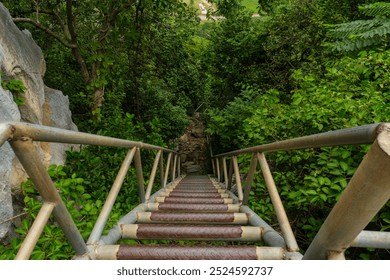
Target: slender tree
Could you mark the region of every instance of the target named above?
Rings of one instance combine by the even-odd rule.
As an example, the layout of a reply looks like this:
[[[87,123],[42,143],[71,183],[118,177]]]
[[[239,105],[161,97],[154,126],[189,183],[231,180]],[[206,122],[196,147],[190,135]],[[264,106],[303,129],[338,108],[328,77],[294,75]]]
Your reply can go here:
[[[102,68],[105,67],[103,58],[107,53],[109,47],[109,34],[115,29],[115,25],[120,14],[132,10],[137,0],[116,1],[110,0],[100,1],[97,3],[94,1],[55,0],[51,1],[42,1],[32,0],[25,2],[23,6],[18,6],[10,1],[4,1],[14,15],[13,19],[15,23],[22,23],[29,24],[42,31],[48,36],[53,38],[65,47],[70,50],[79,67],[81,75],[85,84],[92,96],[91,109],[93,111],[100,107],[104,100],[104,86],[98,81],[102,72]]]

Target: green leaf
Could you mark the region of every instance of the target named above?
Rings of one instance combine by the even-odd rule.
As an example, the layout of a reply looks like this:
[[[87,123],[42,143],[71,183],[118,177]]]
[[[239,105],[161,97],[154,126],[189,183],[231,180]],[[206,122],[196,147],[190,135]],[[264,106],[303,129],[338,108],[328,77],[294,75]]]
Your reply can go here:
[[[339,166],[338,162],[334,161],[330,161],[332,162],[328,162],[327,165],[329,168],[337,168]]]
[[[325,177],[324,180],[324,185],[330,186],[331,184],[331,182],[329,178]]]
[[[330,192],[328,188],[327,187],[323,187],[322,190],[325,194],[330,194]]]
[[[303,224],[302,229],[307,230],[311,230],[314,228],[310,225],[304,225]]]
[[[82,184],[84,181],[84,179],[82,178],[78,178],[74,181],[78,184]]]
[[[324,201],[326,202],[327,200],[327,196],[324,194],[319,194],[320,198]]]
[[[301,102],[303,98],[300,94],[295,94],[294,93],[293,100],[292,104],[295,105],[299,105]]]
[[[103,202],[101,200],[97,200],[96,203],[95,202],[97,208],[100,208],[102,206]]]
[[[347,164],[344,162],[339,162],[340,166],[343,170],[343,171],[347,171],[349,167],[348,164]]]
[[[383,219],[383,221],[389,224],[390,224],[390,219]]]
[[[342,188],[346,188],[347,186],[347,182],[345,178],[343,178],[339,180],[339,184],[340,184]]]
[[[84,208],[86,212],[87,210],[87,212],[91,211],[92,207],[90,203],[86,203],[88,204],[85,204]]]
[[[45,253],[41,251],[34,251],[31,255],[31,259],[34,260],[44,260],[45,258]]]
[[[22,222],[22,226],[27,232],[30,226],[30,224],[28,220],[27,219],[23,219]]]
[[[331,174],[334,175],[342,175],[342,172],[341,171],[337,169],[334,169],[328,172]]]
[[[336,190],[337,191],[341,191],[342,188],[338,185],[336,184],[331,184],[330,188]]]

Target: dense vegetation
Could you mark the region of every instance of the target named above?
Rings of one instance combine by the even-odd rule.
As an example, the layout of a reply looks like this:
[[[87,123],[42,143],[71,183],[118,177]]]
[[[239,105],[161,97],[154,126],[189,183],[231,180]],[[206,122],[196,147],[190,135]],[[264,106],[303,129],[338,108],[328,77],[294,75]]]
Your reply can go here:
[[[199,22],[193,1],[153,0],[113,1],[25,1],[3,1],[20,26],[29,28],[44,51],[48,69],[45,79],[49,86],[63,90],[70,99],[75,121],[81,130],[116,137],[139,140],[163,146],[173,146],[188,122],[188,116],[197,111],[202,113],[207,122],[207,130],[214,143],[214,153],[236,149],[288,138],[348,127],[389,120],[390,112],[390,52],[388,48],[390,8],[388,4],[367,0],[325,0],[319,1],[297,0],[259,0],[256,10],[261,17],[252,17],[254,1],[220,0],[210,1],[218,8],[215,14],[224,16],[224,20]],[[268,155],[281,195],[302,249],[306,248],[368,148],[368,146],[318,149]],[[118,169],[124,153],[111,149],[89,148],[78,152],[69,152],[67,167],[52,167],[50,172],[86,238]],[[46,229],[33,258],[66,258],[73,254],[59,229],[54,224]],[[266,193],[264,183],[258,178],[251,194],[251,208],[274,222],[272,206]],[[137,203],[135,186],[128,180],[122,200],[118,202],[111,223]],[[24,187],[26,208],[33,218],[39,208],[31,185],[27,182]],[[348,250],[351,258],[389,258],[388,251],[374,250]],[[389,204],[370,224],[371,229],[384,230],[390,228]],[[20,242],[16,238],[10,246],[0,247],[0,256],[12,257]],[[32,220],[30,216],[24,220],[18,233],[24,236]],[[243,167],[248,165],[248,158],[242,157],[239,161]],[[150,165],[149,155],[145,154],[146,166]],[[80,211],[73,205],[83,205]]]

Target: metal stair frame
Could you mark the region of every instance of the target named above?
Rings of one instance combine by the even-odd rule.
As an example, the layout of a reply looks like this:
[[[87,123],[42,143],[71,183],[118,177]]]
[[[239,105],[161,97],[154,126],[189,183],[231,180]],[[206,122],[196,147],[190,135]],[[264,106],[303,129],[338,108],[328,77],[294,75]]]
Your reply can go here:
[[[62,229],[76,253],[75,259],[96,259],[104,251],[107,245],[116,248],[114,244],[121,238],[121,224],[135,224],[138,218],[136,213],[160,209],[162,205],[150,202],[160,195],[170,192],[183,178],[180,173],[180,158],[175,151],[144,143],[25,123],[10,122],[0,124],[0,146],[8,141],[29,176],[43,199],[43,205],[29,233],[23,242],[16,259],[28,259],[47,221],[51,214]],[[286,140],[226,153],[214,156],[212,162],[213,170],[217,181],[213,185],[220,185],[233,201],[234,208],[232,212],[248,213],[249,225],[261,227],[263,241],[273,249],[265,249],[263,256],[268,256],[267,253],[283,249],[283,259],[302,259],[296,242],[267,163],[264,153],[269,152],[346,145],[373,144],[339,200],[334,207],[303,257],[303,259],[344,259],[344,251],[351,246],[360,247],[390,248],[390,232],[381,233],[364,231],[365,227],[390,198],[390,123],[381,123],[328,132]],[[46,142],[108,146],[129,149],[128,153],[88,242],[84,241],[52,182],[34,146],[34,142]],[[124,175],[134,158],[141,204],[124,216],[106,236],[101,236],[113,204],[122,184]],[[282,233],[282,237],[256,214],[245,205],[258,161],[260,163],[277,216]],[[149,183],[145,190],[140,153],[140,149],[148,149],[157,151]],[[246,153],[253,154],[247,178],[242,185],[237,156]],[[150,195],[157,168],[160,168],[160,181],[161,189],[154,194]],[[236,178],[237,197],[232,192],[232,179],[234,173]],[[169,154],[164,169],[163,153]],[[228,171],[227,158],[231,158]],[[172,182],[168,183],[169,174]]]

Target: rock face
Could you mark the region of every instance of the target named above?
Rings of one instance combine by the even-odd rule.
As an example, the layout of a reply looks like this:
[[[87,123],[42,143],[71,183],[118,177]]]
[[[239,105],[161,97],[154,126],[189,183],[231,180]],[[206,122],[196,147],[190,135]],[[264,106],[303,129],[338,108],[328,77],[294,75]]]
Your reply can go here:
[[[51,126],[65,129],[77,131],[77,126],[73,122],[71,118],[71,113],[69,109],[69,100],[67,96],[64,96],[62,92],[45,86],[44,89],[45,98],[45,102],[43,106],[43,119],[42,124],[47,126]],[[52,164],[62,165],[65,161],[65,152],[69,149],[71,145],[67,145],[54,143],[50,143],[49,148],[45,154],[50,158],[46,159]]]
[[[14,23],[7,9],[0,2],[0,63],[1,75],[0,80],[6,81],[12,79],[21,81],[26,88],[24,94],[25,100],[21,106],[15,104],[12,93],[0,87],[0,122],[21,121],[68,129],[77,130],[76,125],[72,122],[68,98],[59,91],[44,86],[43,77],[46,70],[46,66],[42,52],[28,31],[20,31]],[[0,239],[5,238],[12,222],[2,223],[13,217],[12,192],[18,189],[20,184],[26,177],[9,144],[5,143],[0,149]],[[38,149],[46,165],[51,164],[63,164],[65,160],[66,145],[39,143]]]
[[[195,114],[191,119],[191,123],[187,126],[185,134],[180,137],[178,147],[179,145],[179,151],[182,155],[181,154],[181,159],[182,169],[184,173],[197,173],[199,174],[206,173],[207,167],[206,165],[207,161],[207,154],[208,150],[206,134],[205,136],[204,131],[204,124],[199,115],[200,114]]]
[[[25,105],[20,108],[22,115],[22,120],[34,123],[41,123],[43,116],[42,109],[45,99],[43,92],[44,85],[42,78],[46,72],[46,67],[42,51],[34,41],[28,31],[20,31],[13,22],[11,17],[8,12],[2,4],[0,4],[0,43],[4,52],[4,58],[1,67],[3,73],[8,77],[15,79],[21,80],[26,88],[25,96],[26,98]]]
[[[11,171],[12,163],[14,156],[13,152],[7,142],[0,149],[0,222],[5,220],[11,217],[13,212],[12,208],[11,187],[9,180]],[[0,121],[14,121],[20,119],[20,115],[16,105],[13,101],[12,97],[10,93],[5,91],[0,87]],[[3,238],[8,231],[10,224],[9,222],[0,224],[0,238]],[[1,52],[2,50],[0,46],[0,64],[1,62]]]

